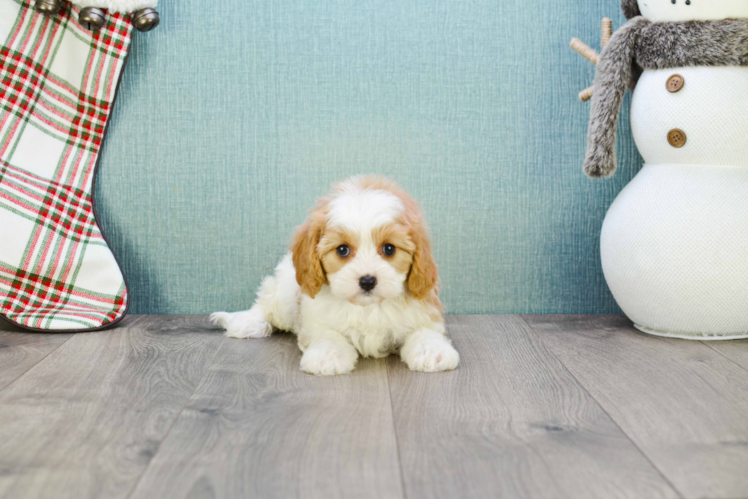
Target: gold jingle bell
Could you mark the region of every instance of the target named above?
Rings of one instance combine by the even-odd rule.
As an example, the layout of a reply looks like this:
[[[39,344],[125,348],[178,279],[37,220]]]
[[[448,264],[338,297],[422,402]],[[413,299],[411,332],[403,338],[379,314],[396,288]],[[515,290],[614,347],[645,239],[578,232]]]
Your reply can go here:
[[[46,15],[50,15],[57,14],[62,8],[62,0],[37,0],[35,3],[35,7],[36,11]]]
[[[79,24],[90,31],[95,31],[101,28],[105,23],[106,19],[106,15],[103,10],[95,7],[86,7],[81,10],[79,16]]]
[[[151,8],[145,8],[131,14],[131,19],[135,28],[141,32],[147,32],[158,26],[160,19],[158,12]]]

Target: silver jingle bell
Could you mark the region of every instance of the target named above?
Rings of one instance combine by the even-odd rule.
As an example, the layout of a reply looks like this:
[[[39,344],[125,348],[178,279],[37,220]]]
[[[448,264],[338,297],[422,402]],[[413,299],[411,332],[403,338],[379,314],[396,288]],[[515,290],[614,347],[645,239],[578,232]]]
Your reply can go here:
[[[35,7],[36,11],[46,15],[50,15],[57,14],[62,8],[62,4],[61,0],[37,0],[35,3]]]
[[[157,11],[151,8],[145,8],[131,14],[131,19],[136,29],[141,32],[147,32],[158,26],[160,21],[160,17]]]
[[[106,16],[103,10],[93,7],[86,7],[81,10],[79,16],[79,24],[90,31],[95,31],[101,28],[105,24]]]

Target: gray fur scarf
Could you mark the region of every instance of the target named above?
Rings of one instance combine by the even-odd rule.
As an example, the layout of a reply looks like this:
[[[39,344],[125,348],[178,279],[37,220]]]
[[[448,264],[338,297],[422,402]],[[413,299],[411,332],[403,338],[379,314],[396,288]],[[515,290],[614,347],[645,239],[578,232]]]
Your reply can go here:
[[[633,89],[643,69],[661,69],[694,66],[748,66],[748,20],[696,21],[681,23],[653,23],[640,16],[632,19],[615,33],[601,55],[595,76],[588,136],[588,142],[584,171],[589,177],[609,177],[615,172],[617,165],[615,148],[616,130],[620,109],[627,87]]]

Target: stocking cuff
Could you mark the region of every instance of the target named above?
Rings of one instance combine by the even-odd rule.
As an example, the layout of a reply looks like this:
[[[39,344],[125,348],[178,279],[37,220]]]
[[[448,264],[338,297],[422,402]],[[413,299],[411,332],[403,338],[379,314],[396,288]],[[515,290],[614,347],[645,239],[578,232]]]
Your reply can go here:
[[[108,10],[110,12],[122,13],[125,14],[134,12],[146,8],[154,8],[157,6],[158,0],[76,0],[73,2],[82,7],[95,7]]]

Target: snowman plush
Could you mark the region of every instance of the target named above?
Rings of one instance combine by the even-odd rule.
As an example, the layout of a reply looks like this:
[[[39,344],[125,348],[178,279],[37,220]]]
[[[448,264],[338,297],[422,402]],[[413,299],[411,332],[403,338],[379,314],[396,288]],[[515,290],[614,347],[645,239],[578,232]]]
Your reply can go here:
[[[643,169],[621,192],[610,208],[601,230],[601,253],[604,276],[617,302],[638,329],[651,334],[678,338],[721,339],[748,338],[748,0],[621,0],[628,22],[612,36],[597,64],[584,171],[591,177],[609,177],[616,169],[615,140],[618,115],[627,87],[633,89],[631,123],[634,140],[645,162]]]

